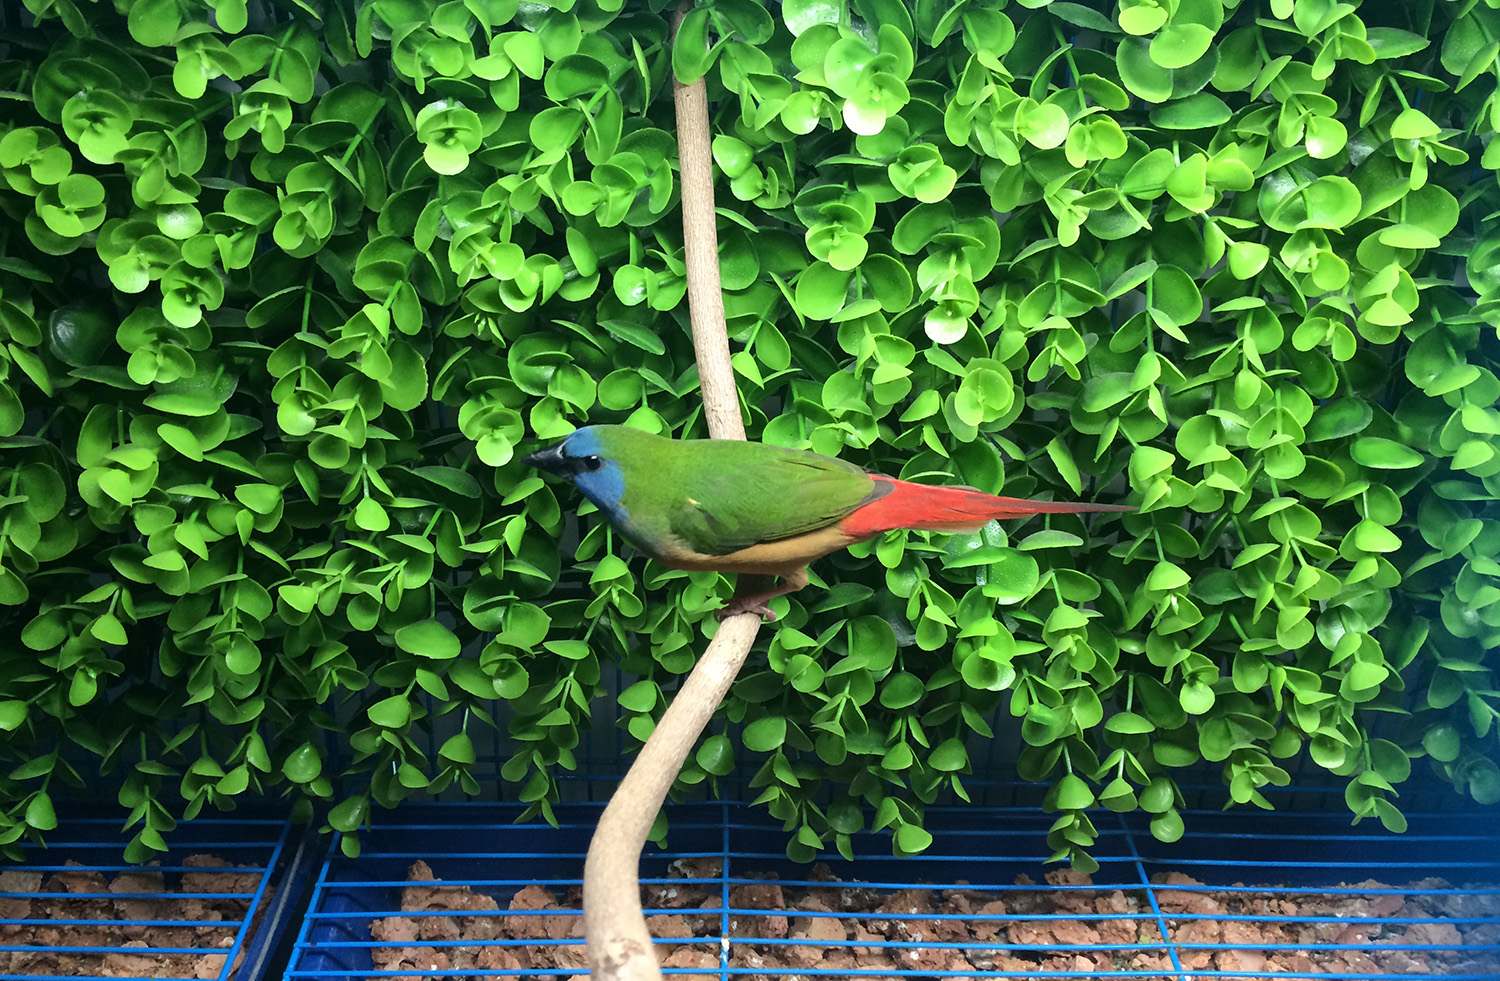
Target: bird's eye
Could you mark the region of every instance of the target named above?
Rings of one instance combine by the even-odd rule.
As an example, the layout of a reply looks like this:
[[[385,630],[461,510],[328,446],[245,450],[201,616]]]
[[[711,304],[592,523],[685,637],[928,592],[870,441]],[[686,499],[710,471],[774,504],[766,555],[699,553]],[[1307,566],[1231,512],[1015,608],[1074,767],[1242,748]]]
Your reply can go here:
[[[598,455],[590,455],[583,458],[581,462],[584,469],[591,472],[600,470],[603,466],[603,461]]]

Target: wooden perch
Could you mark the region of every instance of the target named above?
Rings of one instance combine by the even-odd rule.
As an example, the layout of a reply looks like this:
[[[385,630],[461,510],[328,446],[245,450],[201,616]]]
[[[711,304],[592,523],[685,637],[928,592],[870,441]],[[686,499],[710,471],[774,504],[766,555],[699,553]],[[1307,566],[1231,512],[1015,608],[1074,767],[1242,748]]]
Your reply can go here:
[[[589,964],[594,978],[627,981],[655,981],[662,976],[639,900],[639,859],[650,829],[679,770],[741,668],[758,632],[761,618],[751,613],[727,618],[669,706],[601,816],[586,859],[583,889],[584,924]],[[706,86],[702,79],[685,86],[674,79],[688,299],[693,338],[708,429],[713,439],[746,439],[730,358],[719,272]],[[674,38],[687,9],[685,5],[674,16]]]

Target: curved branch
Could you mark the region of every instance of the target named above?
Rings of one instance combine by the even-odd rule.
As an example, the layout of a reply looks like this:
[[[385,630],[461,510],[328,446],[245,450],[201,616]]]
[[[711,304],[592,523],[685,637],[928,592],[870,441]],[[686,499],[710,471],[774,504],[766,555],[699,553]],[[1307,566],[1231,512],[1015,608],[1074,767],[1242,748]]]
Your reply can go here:
[[[677,123],[687,289],[692,334],[709,434],[715,439],[746,439],[730,357],[721,285],[712,174],[711,141],[705,81],[701,78],[687,86],[673,80]],[[674,37],[686,9],[680,9],[674,21]]]
[[[639,860],[646,838],[670,787],[692,747],[736,677],[757,634],[760,621],[757,615],[743,614],[726,619],[673,700],[613,796],[599,822],[585,863],[583,909],[589,964],[594,978],[628,981],[655,981],[662,978],[639,901]]]
[[[689,752],[737,676],[759,631],[760,617],[742,613],[726,619],[655,728],[601,816],[586,859],[583,892],[584,926],[590,967],[594,978],[624,981],[658,981],[662,977],[639,901],[639,860],[650,827]],[[708,430],[713,439],[746,439],[730,358],[719,271],[706,88],[703,78],[685,86],[674,79],[689,313]],[[674,15],[674,38],[689,7],[685,3]]]

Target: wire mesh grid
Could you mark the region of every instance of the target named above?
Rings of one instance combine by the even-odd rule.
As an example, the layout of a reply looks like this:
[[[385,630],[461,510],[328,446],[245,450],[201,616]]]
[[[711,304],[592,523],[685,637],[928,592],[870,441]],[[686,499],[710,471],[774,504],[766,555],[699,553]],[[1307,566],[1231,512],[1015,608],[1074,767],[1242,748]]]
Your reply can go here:
[[[22,861],[0,866],[0,979],[176,977],[250,980],[259,976],[291,911],[288,894],[276,895],[272,878],[282,863],[295,827],[284,817],[201,817],[180,825],[166,837],[168,848],[154,864],[138,865],[122,863],[122,818],[103,807],[113,816],[69,818],[49,835],[45,848],[24,842]]]
[[[1043,862],[1047,817],[1033,808],[935,808],[927,817],[937,842],[920,858],[894,859],[883,835],[856,835],[854,863],[834,855],[811,867],[793,865],[783,856],[784,832],[758,810],[742,804],[689,804],[670,808],[669,849],[648,848],[642,867],[643,902],[668,975],[693,977],[882,977],[1417,978],[1493,979],[1500,975],[1500,828],[1490,814],[1420,813],[1402,837],[1328,814],[1204,812],[1192,814],[1183,840],[1164,846],[1129,816],[1099,813],[1098,871],[1089,877]],[[435,804],[404,807],[401,821],[364,833],[358,860],[343,859],[335,841],[319,874],[285,978],[577,977],[586,973],[578,898],[584,852],[600,808],[583,804],[560,809],[561,827],[510,823],[520,808],[495,804]]]

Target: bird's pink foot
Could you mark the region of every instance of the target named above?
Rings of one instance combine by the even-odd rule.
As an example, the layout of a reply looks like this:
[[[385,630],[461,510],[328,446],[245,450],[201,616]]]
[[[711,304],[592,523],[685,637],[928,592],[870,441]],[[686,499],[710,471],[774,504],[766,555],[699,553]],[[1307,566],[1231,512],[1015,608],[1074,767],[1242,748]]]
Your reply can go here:
[[[801,589],[808,583],[805,566],[781,577],[781,584],[776,586],[776,577],[761,575],[741,575],[735,595],[725,607],[716,614],[720,619],[742,613],[757,613],[768,623],[776,621],[779,617],[766,605],[769,600]]]
[[[778,620],[777,614],[763,601],[769,597],[763,594],[754,596],[734,598],[723,608],[715,612],[715,616],[721,621],[729,617],[745,613],[753,613],[761,616],[763,622],[769,623]]]

